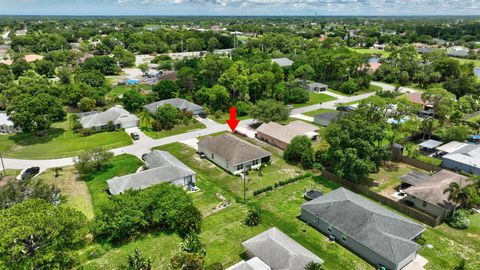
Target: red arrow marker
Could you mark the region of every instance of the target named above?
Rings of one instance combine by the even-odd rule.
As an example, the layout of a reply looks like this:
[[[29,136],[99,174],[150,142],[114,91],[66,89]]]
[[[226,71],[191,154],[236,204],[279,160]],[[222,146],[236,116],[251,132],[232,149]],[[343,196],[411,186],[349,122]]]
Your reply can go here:
[[[232,133],[234,133],[236,128],[240,121],[236,119],[236,107],[231,107],[230,110],[230,119],[226,121],[231,129]]]

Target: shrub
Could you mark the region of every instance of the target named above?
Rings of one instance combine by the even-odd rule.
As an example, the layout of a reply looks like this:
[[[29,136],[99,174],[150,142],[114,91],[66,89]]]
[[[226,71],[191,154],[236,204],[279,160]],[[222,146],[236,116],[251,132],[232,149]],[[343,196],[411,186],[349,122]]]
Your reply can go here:
[[[129,255],[128,254],[127,261],[128,259],[128,264],[125,268],[129,270],[151,270],[152,268],[152,260],[150,257],[146,257],[142,255],[142,254],[138,248],[135,248],[134,253]]]
[[[464,209],[460,209],[460,210],[455,211],[446,221],[448,225],[456,229],[467,229],[470,225],[470,221],[469,217],[470,213],[469,211]]]
[[[244,221],[244,223],[248,226],[253,227],[259,225],[261,222],[261,216],[260,209],[258,208],[250,208]]]
[[[304,179],[312,176],[312,174],[310,173],[306,173],[302,175],[301,175],[285,180],[277,182],[272,186],[267,186],[263,188],[256,190],[253,193],[253,195],[256,196],[261,194],[272,190],[285,185]]]

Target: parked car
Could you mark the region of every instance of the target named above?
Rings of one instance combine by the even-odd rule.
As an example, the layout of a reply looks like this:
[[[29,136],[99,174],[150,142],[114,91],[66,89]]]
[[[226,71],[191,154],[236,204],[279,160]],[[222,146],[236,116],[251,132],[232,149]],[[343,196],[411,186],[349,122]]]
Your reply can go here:
[[[336,108],[338,109],[336,110],[341,111],[348,112],[356,110],[355,109],[355,108],[351,106],[340,106]]]
[[[293,108],[294,107],[290,104],[289,103],[286,107],[288,108],[286,109],[292,110]]]
[[[139,134],[136,132],[132,132],[131,131],[130,136],[133,140],[139,140],[140,138]]]
[[[207,117],[207,114],[204,112],[201,113],[197,115],[200,115],[198,116],[204,119],[208,118]]]
[[[38,167],[31,167],[29,168],[28,168],[22,173],[21,178],[23,180],[29,179],[35,176],[36,175],[40,172],[40,168]]]
[[[201,152],[197,152],[199,155],[201,159],[207,158],[206,157],[206,155],[205,154]]]

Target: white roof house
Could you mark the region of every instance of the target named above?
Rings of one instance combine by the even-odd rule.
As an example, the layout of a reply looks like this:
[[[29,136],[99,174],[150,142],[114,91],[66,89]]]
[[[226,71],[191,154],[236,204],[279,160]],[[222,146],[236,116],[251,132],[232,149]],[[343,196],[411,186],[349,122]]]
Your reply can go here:
[[[442,166],[449,169],[471,173],[476,175],[480,175],[480,145],[460,143],[464,146],[462,147],[458,147],[453,151],[449,152],[446,155],[442,156]]]
[[[9,116],[4,112],[0,112],[0,133],[10,133],[21,132],[21,130],[19,127],[15,127],[13,122],[11,121]]]
[[[139,124],[139,119],[134,115],[125,110],[122,106],[117,105],[103,112],[91,114],[80,118],[80,122],[83,128],[90,128],[99,130],[108,128],[108,124],[112,123],[117,127],[122,128],[126,128],[135,127]]]
[[[275,63],[276,63],[282,67],[288,67],[292,66],[293,62],[294,63],[293,61],[289,59],[284,57],[285,58],[275,58],[271,59],[272,64]]]
[[[441,147],[437,147],[437,151],[440,153],[442,153],[447,154],[452,153],[468,145],[467,143],[460,142],[456,141],[452,141],[450,142],[445,144],[440,146]]]
[[[226,269],[227,270],[271,270],[271,268],[260,259],[258,257],[254,257],[246,261],[243,260],[232,266]]]

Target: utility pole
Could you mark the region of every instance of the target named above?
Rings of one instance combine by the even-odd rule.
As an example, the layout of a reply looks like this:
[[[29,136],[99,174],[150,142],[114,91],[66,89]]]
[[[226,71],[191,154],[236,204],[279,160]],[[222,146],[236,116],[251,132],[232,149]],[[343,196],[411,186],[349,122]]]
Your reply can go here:
[[[3,170],[4,176],[6,175],[6,170],[4,165],[3,156],[1,152],[0,153],[0,158]]]
[[[246,171],[247,171],[245,167],[243,169],[243,181],[244,185],[243,190],[244,204],[246,204]]]

